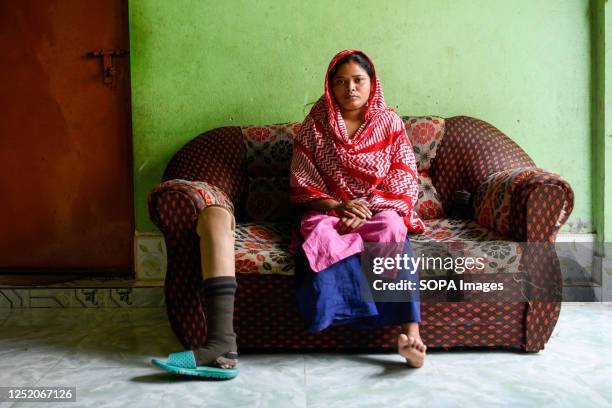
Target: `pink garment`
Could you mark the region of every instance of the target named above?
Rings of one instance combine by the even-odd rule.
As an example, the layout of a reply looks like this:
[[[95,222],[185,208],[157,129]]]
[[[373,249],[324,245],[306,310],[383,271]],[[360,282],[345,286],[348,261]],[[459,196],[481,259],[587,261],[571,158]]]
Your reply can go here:
[[[360,253],[364,250],[364,242],[383,243],[404,243],[407,233],[407,228],[399,214],[392,210],[388,210],[376,213],[363,225],[345,234],[339,234],[336,227],[341,218],[310,210],[304,213],[301,220],[300,231],[304,240],[302,247],[313,271],[318,272],[349,256]]]

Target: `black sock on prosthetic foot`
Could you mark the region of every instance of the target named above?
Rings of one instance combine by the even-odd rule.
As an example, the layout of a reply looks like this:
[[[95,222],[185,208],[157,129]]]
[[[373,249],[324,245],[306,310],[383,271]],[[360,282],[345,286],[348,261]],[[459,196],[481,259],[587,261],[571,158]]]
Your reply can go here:
[[[237,364],[238,360],[236,337],[233,327],[234,301],[237,284],[235,277],[229,276],[224,276],[220,277],[210,278],[203,281],[204,300],[206,307],[206,318],[208,327],[206,344],[201,348],[195,351],[196,360],[198,365],[207,365],[218,366],[224,368],[232,368]]]

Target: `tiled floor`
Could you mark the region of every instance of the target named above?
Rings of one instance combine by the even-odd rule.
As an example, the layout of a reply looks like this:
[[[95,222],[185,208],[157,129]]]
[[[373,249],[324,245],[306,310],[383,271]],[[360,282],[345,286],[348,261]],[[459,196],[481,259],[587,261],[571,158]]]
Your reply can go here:
[[[109,309],[0,309],[0,386],[77,386],[77,402],[58,405],[40,402],[37,406],[92,407],[114,406],[139,407],[258,407],[368,407],[378,405],[387,407],[418,406],[422,407],[501,406],[599,407],[612,406],[612,304],[564,304],[559,322],[545,351],[532,355],[503,351],[430,352],[425,367],[418,370],[407,369],[398,356],[391,354],[356,355],[336,354],[262,354],[241,356],[240,375],[233,381],[203,381],[166,374],[149,365],[150,358],[164,356],[181,348],[169,328],[162,308]],[[4,402],[0,407],[30,406],[36,404]]]

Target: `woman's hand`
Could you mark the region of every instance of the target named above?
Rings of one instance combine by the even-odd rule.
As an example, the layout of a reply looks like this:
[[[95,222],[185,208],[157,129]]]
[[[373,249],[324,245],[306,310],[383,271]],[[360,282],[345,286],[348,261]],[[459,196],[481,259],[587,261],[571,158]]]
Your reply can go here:
[[[339,234],[343,234],[348,232],[354,229],[359,227],[367,222],[367,220],[359,217],[355,216],[351,218],[347,217],[342,217],[338,223],[336,227]]]
[[[369,220],[372,216],[372,212],[367,208],[367,203],[362,200],[358,199],[344,201],[337,205],[334,209],[340,218],[350,218],[357,217],[361,218],[365,220]]]
[[[357,228],[364,224],[372,217],[372,213],[367,207],[366,203],[358,199],[354,200],[349,200],[341,203],[333,209],[341,217],[336,227],[339,233],[342,234],[350,231],[355,228]]]

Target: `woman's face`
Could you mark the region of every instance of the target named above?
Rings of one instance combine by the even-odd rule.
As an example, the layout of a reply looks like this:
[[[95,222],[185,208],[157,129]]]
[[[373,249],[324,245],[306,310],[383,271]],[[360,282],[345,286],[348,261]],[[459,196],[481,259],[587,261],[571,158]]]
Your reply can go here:
[[[343,111],[350,111],[362,109],[366,106],[370,95],[371,82],[368,73],[357,63],[353,61],[349,61],[339,67],[332,81],[332,87],[333,95]]]

